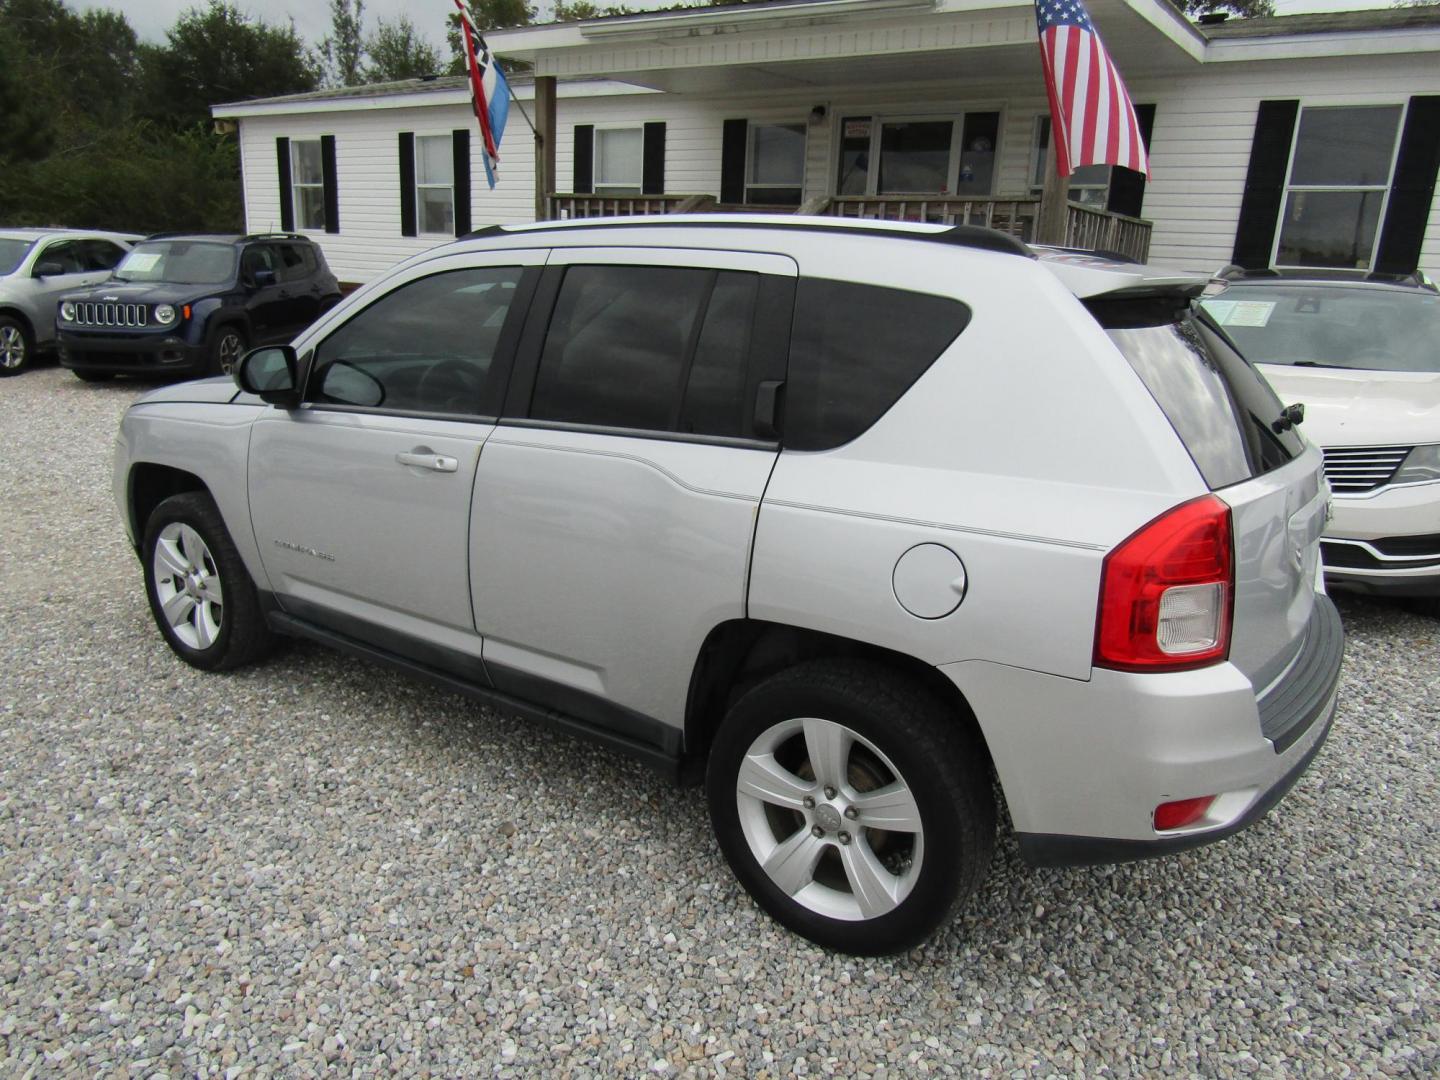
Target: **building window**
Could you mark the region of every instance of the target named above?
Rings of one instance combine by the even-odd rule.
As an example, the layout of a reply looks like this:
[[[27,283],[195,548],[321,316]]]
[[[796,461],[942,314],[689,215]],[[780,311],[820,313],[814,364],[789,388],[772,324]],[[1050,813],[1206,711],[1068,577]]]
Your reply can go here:
[[[643,129],[639,127],[597,128],[594,133],[594,192],[615,195],[638,194],[642,192],[643,146]]]
[[[802,200],[806,141],[806,127],[804,123],[784,124],[757,124],[749,124],[745,194],[746,204],[798,206]]]
[[[1373,264],[1381,217],[1393,171],[1402,105],[1351,107],[1307,107],[1300,110],[1273,259],[1275,266],[1306,266],[1369,270]]]
[[[1109,165],[1087,165],[1076,168],[1069,179],[1068,200],[1099,210],[1105,210],[1107,206],[1112,170]],[[1048,115],[1037,118],[1035,143],[1032,148],[1031,193],[1037,195],[1043,192],[1045,176],[1048,160],[1051,125],[1051,119]]]
[[[290,140],[293,208],[296,226],[301,229],[325,230],[326,226],[323,158],[321,140]]]
[[[418,230],[421,235],[435,235],[454,236],[455,230],[454,148],[452,134],[415,136],[415,190]]]
[[[943,118],[847,117],[841,120],[840,157],[836,189],[839,195],[879,195],[892,194],[986,196],[993,191],[999,123],[999,112],[974,112]]]

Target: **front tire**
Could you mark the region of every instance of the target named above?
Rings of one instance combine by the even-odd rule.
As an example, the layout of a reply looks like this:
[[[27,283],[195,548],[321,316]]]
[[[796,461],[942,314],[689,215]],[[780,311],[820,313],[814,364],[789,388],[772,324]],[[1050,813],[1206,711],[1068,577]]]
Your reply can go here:
[[[802,664],[763,681],[733,705],[714,740],[707,770],[707,794],[716,837],[735,874],[758,903],[781,923],[819,945],[850,953],[874,955],[904,951],[926,939],[981,882],[993,850],[996,814],[984,752],[956,712],[923,687],[882,666],[860,661],[825,660]]]
[[[228,670],[253,662],[271,649],[272,639],[260,608],[257,591],[210,495],[192,491],[165,499],[151,515],[141,544],[147,596],[157,627],[174,652],[184,661],[202,670]]]
[[[246,350],[246,337],[240,329],[233,325],[224,325],[217,330],[211,345],[209,359],[209,374],[214,375],[231,375]]]
[[[17,375],[32,365],[35,351],[35,344],[33,335],[27,325],[19,320],[10,316],[0,316],[0,377]]]

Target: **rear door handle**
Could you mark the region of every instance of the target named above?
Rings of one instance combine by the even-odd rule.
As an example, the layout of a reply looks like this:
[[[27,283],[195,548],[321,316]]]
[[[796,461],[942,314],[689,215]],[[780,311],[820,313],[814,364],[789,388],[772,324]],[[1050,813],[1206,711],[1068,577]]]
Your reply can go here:
[[[438,472],[451,473],[458,472],[458,459],[440,455],[431,452],[426,448],[418,448],[411,452],[404,452],[396,454],[396,460],[400,465],[427,469]]]

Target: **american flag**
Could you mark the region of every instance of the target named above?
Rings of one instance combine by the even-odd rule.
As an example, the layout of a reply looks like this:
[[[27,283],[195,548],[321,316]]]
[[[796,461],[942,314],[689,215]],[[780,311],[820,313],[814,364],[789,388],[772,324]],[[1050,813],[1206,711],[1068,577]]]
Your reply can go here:
[[[490,189],[496,186],[495,172],[499,164],[498,147],[502,138],[508,114],[510,93],[507,82],[483,39],[474,28],[462,0],[454,0],[460,14],[460,34],[464,44],[473,105],[482,135],[482,159]]]
[[[1054,147],[1060,177],[1067,177],[1079,166],[1094,164],[1116,164],[1149,175],[1149,160],[1130,97],[1081,0],[1035,0],[1041,57],[1050,103]]]

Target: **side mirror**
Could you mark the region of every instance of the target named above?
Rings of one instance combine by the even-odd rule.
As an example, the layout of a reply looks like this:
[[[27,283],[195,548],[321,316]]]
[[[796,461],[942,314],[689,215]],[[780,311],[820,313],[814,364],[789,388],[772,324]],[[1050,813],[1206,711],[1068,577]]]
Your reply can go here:
[[[244,356],[235,370],[234,380],[241,390],[259,397],[268,403],[289,409],[299,405],[298,374],[298,361],[294,348],[288,345],[255,348]]]
[[[277,278],[275,271],[267,269],[256,269],[253,274],[253,281],[256,288],[266,288],[276,284]]]
[[[34,278],[40,278],[63,275],[66,271],[61,263],[53,261],[45,261],[37,264],[33,271]]]

